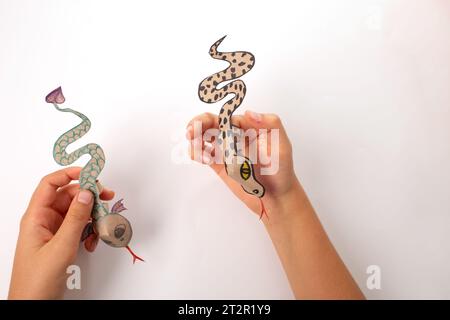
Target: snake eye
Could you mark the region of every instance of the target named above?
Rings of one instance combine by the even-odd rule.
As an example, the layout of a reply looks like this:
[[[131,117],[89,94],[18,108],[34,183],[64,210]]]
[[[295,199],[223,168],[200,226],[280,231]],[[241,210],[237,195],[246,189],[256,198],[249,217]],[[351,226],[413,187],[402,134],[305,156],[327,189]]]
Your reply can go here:
[[[120,224],[116,226],[114,230],[114,234],[115,238],[119,239],[120,238],[122,237],[125,232],[125,226],[124,224]]]
[[[259,194],[259,190],[256,189],[254,190],[253,191],[254,194]]]

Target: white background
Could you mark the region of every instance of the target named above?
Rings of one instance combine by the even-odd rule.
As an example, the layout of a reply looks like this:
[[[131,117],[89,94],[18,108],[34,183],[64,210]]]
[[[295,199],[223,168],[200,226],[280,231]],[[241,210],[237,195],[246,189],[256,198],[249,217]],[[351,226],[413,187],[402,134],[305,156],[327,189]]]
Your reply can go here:
[[[190,118],[205,111],[218,112],[220,105],[206,105],[197,99],[197,85],[205,77],[226,66],[208,56],[209,45],[227,33],[222,50],[248,50],[256,55],[256,67],[244,78],[249,92],[239,113],[247,109],[280,114],[294,145],[296,171],[337,249],[368,298],[450,298],[450,86],[450,4],[449,0],[285,1],[12,1],[0,0],[0,81],[1,201],[0,296],[6,298],[19,222],[34,188],[42,176],[60,168],[52,159],[52,145],[59,135],[79,122],[76,117],[57,112],[43,100],[47,92],[62,84],[68,105],[86,114],[94,123],[90,133],[75,146],[95,141],[104,148],[108,160],[100,179],[124,198],[134,229],[133,248],[148,261],[132,266],[129,254],[100,244],[94,255],[81,252],[78,262],[82,269],[82,290],[68,293],[67,298],[275,298],[293,298],[292,293],[271,243],[262,225],[221,183],[211,170],[198,164],[176,164],[172,154],[185,146],[183,129]],[[366,287],[366,267],[375,264],[382,269],[382,290],[370,292]],[[76,163],[83,166],[87,158]]]

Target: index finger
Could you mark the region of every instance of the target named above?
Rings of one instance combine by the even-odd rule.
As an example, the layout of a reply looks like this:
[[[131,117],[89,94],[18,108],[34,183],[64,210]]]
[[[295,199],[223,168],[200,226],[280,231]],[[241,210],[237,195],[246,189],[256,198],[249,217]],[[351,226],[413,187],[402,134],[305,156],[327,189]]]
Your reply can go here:
[[[56,191],[63,186],[68,185],[71,181],[79,179],[81,168],[79,167],[70,167],[68,168],[62,169],[47,175],[42,178],[34,193],[30,202],[30,204],[38,204],[42,206],[47,206],[52,204],[56,197]]]

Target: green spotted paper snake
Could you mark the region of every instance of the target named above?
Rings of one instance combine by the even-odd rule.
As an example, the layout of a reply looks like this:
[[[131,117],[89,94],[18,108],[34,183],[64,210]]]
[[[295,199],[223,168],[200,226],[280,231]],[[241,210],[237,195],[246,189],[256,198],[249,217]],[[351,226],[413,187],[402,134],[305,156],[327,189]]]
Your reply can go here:
[[[229,65],[227,68],[204,79],[199,86],[198,93],[200,100],[206,103],[215,103],[221,101],[230,94],[234,95],[231,99],[226,102],[220,110],[218,119],[220,133],[217,138],[217,142],[221,147],[224,159],[225,168],[228,176],[240,184],[244,191],[261,199],[265,195],[265,188],[256,178],[253,164],[243,153],[238,147],[237,139],[240,134],[238,129],[232,125],[232,118],[233,114],[241,105],[246,94],[246,86],[244,82],[238,79],[247,73],[254,67],[255,61],[254,55],[249,52],[242,51],[230,52],[221,52],[217,50],[219,46],[226,37],[222,37],[211,46],[209,53],[212,58],[229,62]],[[230,80],[234,80],[220,88],[217,87],[222,83]],[[266,214],[263,202],[261,201],[262,210],[260,215]]]
[[[60,86],[46,96],[46,102],[53,104],[58,111],[71,113],[79,117],[82,121],[81,123],[61,135],[54,144],[53,152],[53,156],[55,160],[59,165],[66,166],[70,165],[87,153],[91,158],[81,170],[79,180],[80,188],[91,191],[94,195],[94,203],[91,215],[92,222],[87,225],[80,240],[84,241],[91,233],[96,233],[103,242],[112,247],[119,248],[127,248],[133,257],[133,263],[137,260],[144,261],[139,257],[130,249],[129,244],[133,234],[130,222],[123,216],[118,213],[126,210],[121,200],[115,203],[110,211],[107,203],[100,200],[100,185],[97,180],[105,164],[105,156],[101,147],[95,143],[90,143],[70,153],[65,152],[68,146],[82,137],[90,130],[91,124],[90,120],[83,114],[75,110],[68,108],[60,108],[59,104],[65,103],[65,99]]]

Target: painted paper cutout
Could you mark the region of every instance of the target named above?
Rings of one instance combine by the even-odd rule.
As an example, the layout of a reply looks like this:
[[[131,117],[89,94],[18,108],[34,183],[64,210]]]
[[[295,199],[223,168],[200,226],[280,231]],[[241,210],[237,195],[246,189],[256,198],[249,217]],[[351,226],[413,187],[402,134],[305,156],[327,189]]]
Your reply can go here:
[[[61,87],[50,92],[46,97],[46,102],[53,104],[58,111],[72,113],[81,118],[82,122],[59,137],[54,145],[53,156],[56,162],[62,166],[66,166],[70,165],[84,155],[89,154],[91,158],[81,171],[79,179],[80,188],[91,191],[94,195],[94,206],[91,214],[92,220],[85,228],[82,235],[82,242],[93,232],[97,233],[100,239],[111,247],[120,248],[125,247],[133,256],[133,263],[137,260],[144,261],[133,253],[128,246],[133,234],[130,222],[123,216],[118,213],[125,209],[120,199],[111,212],[108,209],[108,204],[101,201],[99,186],[97,179],[105,164],[105,156],[103,150],[99,145],[91,143],[81,147],[69,154],[66,152],[66,148],[72,143],[84,136],[89,130],[91,126],[91,122],[84,114],[69,108],[60,108],[58,104],[64,103],[65,99]]]
[[[224,104],[219,113],[219,126],[220,134],[217,140],[222,149],[227,175],[240,184],[244,191],[259,198],[261,202],[261,219],[264,214],[267,214],[262,199],[265,193],[265,188],[256,178],[252,162],[243,154],[242,150],[238,149],[236,137],[240,131],[232,125],[232,116],[236,109],[241,105],[246,94],[246,84],[241,80],[236,80],[244,75],[254,67],[255,61],[254,55],[249,52],[242,51],[230,52],[221,52],[217,50],[219,46],[226,36],[224,36],[213,44],[210,49],[209,53],[212,58],[229,62],[230,65],[224,70],[209,76],[200,83],[198,93],[200,100],[206,103],[215,103],[221,101],[230,94],[235,95],[231,99]],[[222,82],[234,80],[219,89],[218,87]]]

